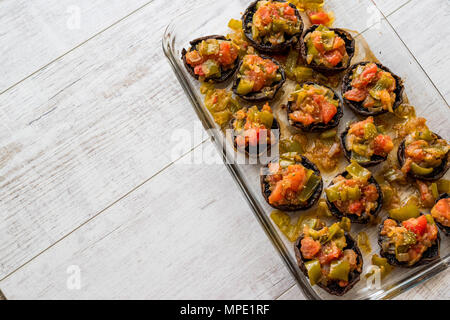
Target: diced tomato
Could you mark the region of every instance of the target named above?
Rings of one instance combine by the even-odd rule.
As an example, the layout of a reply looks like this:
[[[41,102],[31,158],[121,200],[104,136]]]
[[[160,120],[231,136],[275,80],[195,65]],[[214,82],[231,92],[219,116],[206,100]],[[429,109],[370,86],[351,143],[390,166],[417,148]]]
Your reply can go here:
[[[318,257],[320,264],[323,265],[327,264],[341,256],[342,252],[336,245],[334,241],[331,241],[324,245],[321,250]]]
[[[359,217],[361,214],[363,209],[363,205],[361,201],[362,200],[357,200],[359,201],[354,201],[350,203],[348,208],[349,212],[349,213],[358,215]]]
[[[338,49],[344,47],[345,47],[345,41],[340,37],[336,36],[333,44],[333,49]]]
[[[313,259],[318,252],[320,251],[321,247],[321,245],[319,241],[314,240],[310,237],[305,237],[301,242],[301,252],[304,258],[307,259]]]
[[[299,122],[307,126],[314,122],[314,118],[309,114],[298,111],[295,111],[289,115],[290,119],[296,122]]]
[[[412,218],[401,223],[408,230],[420,236],[424,234],[426,230],[427,226],[427,221],[426,217],[423,215],[417,218]]]
[[[203,61],[202,57],[201,56],[197,50],[193,50],[186,53],[185,58],[186,56],[186,61],[189,65],[194,66],[201,64]]]
[[[276,185],[274,189],[271,193],[269,197],[269,203],[271,204],[275,204],[281,201],[284,197],[283,190],[284,192],[283,183],[282,181],[279,181]]]
[[[419,162],[423,160],[425,158],[426,154],[423,148],[427,146],[426,142],[422,140],[418,140],[413,142],[407,146],[405,151],[406,155],[414,160]]]
[[[323,54],[325,51],[324,46],[320,32],[319,31],[316,35],[313,31],[312,35],[312,39],[314,47],[321,53]]]
[[[203,67],[203,64],[199,65],[197,65],[194,69],[194,73],[197,75],[201,76],[205,76],[205,74],[202,67]]]
[[[321,107],[321,113],[322,121],[326,124],[330,122],[336,114],[337,113],[337,109],[335,105],[332,104],[325,100],[325,101],[322,102]]]
[[[363,136],[364,134],[364,129],[367,123],[373,123],[374,121],[373,117],[368,117],[367,119],[362,121],[351,124],[350,127],[349,133],[359,136]]]
[[[330,17],[329,16],[326,12],[322,11],[316,12],[312,11],[308,11],[310,12],[307,12],[309,18],[312,24],[321,24],[325,25],[331,21]]]
[[[365,66],[364,70],[359,76],[357,79],[353,79],[352,84],[353,87],[362,89],[366,87],[369,83],[375,79],[378,69],[377,65],[374,63],[370,63]]]
[[[287,5],[284,10],[284,15],[287,17],[292,16],[290,17],[294,16],[295,18],[295,11],[291,6]]]
[[[363,190],[364,195],[366,199],[366,200],[371,202],[376,201],[379,197],[378,191],[375,185],[374,184],[370,184],[366,186],[365,186]]]
[[[285,176],[283,180],[286,180],[285,187],[293,191],[298,191],[303,185],[304,179],[305,181],[306,172],[305,168],[302,166],[296,165],[292,165],[294,166],[289,166],[288,169],[289,175]]]
[[[270,9],[266,6],[261,6],[257,11],[255,14],[259,16],[263,25],[267,25],[271,23],[272,21],[272,19]]]
[[[333,67],[337,65],[341,62],[343,57],[342,53],[337,49],[335,49],[331,51],[325,53],[324,56],[326,59]]]
[[[445,219],[450,220],[450,199],[448,198],[446,199],[442,199],[436,203],[436,204],[432,210],[433,217],[437,217],[439,216]]]
[[[375,138],[374,143],[374,150],[375,154],[380,155],[388,154],[389,152],[393,150],[394,146],[394,145],[390,136],[380,134]]]
[[[232,64],[236,57],[233,58],[231,52],[231,44],[228,42],[221,42],[220,45],[220,49],[218,59],[219,63],[220,63],[223,65],[228,65]]]
[[[348,100],[358,102],[364,101],[368,95],[367,90],[363,90],[358,88],[354,88],[344,93],[344,97]]]

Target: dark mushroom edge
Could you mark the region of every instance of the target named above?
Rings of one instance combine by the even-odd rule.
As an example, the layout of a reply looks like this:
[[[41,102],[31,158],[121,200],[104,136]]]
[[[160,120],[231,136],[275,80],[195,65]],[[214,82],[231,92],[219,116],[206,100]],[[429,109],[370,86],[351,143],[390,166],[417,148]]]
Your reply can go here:
[[[390,265],[395,266],[406,268],[412,268],[428,264],[440,259],[440,253],[439,255],[440,245],[440,236],[438,232],[435,244],[426,250],[423,254],[421,259],[413,265],[408,265],[407,263],[398,261],[394,254],[390,254],[386,252],[382,249],[382,243],[385,237],[385,236],[380,235],[384,225],[384,220],[391,219],[395,221],[399,224],[399,222],[393,218],[387,217],[389,218],[384,219],[380,225],[378,231],[378,244],[380,248],[380,256],[386,258]]]
[[[262,155],[264,153],[269,153],[271,149],[271,147],[277,144],[279,140],[279,135],[275,135],[276,139],[275,141],[274,141],[270,144],[258,144],[257,148],[256,149],[256,154],[250,151],[252,151],[249,146],[246,146],[244,150],[238,148],[236,141],[237,136],[235,133],[234,127],[233,126],[235,119],[233,119],[230,124],[230,129],[231,129],[233,133],[232,135],[233,143],[235,150],[240,151],[245,151],[245,154],[250,157],[258,157]],[[279,126],[278,122],[274,116],[272,126],[269,130],[279,130]]]
[[[347,31],[337,28],[329,28],[330,31],[333,31],[340,37],[344,40],[347,53],[349,57],[349,61],[346,65],[342,65],[342,60],[338,65],[334,67],[328,67],[321,65],[317,65],[314,61],[310,64],[305,65],[319,72],[327,74],[340,72],[346,70],[350,65],[353,57],[355,53],[355,41],[353,37]],[[305,62],[307,61],[307,48],[306,44],[304,40],[307,34],[314,32],[320,25],[316,24],[308,28],[304,33],[299,43],[300,49],[300,53],[302,57]]]
[[[449,168],[448,162],[448,158],[449,154],[447,152],[447,155],[440,165],[433,170],[430,174],[426,175],[418,175],[410,170],[407,174],[411,178],[419,180],[432,181],[438,180],[443,177]],[[397,156],[400,167],[404,167],[403,166],[406,160],[405,153],[405,140],[403,140],[399,146]],[[434,133],[439,140],[443,138],[439,135]]]
[[[370,184],[374,184],[377,190],[379,196],[377,200],[377,207],[372,211],[370,215],[364,212],[360,217],[351,214],[347,215],[343,213],[336,207],[334,203],[330,202],[326,197],[326,201],[332,215],[339,219],[345,217],[349,218],[352,223],[363,224],[367,224],[374,218],[378,215],[382,208],[383,204],[383,196],[381,188],[373,176],[371,176],[368,181]],[[336,176],[341,175],[347,177],[348,172],[344,170],[344,172]],[[330,187],[334,184],[331,182],[329,186]]]
[[[445,226],[440,223],[435,219],[436,226],[437,224],[439,228],[442,231],[446,237],[450,236],[450,227]],[[445,193],[441,195],[440,196],[436,201],[436,204],[439,200],[443,199],[446,199],[450,197],[449,194]]]
[[[370,161],[364,162],[358,162],[359,165],[366,168],[374,166],[379,164],[387,160],[387,156],[383,157],[378,155],[373,155],[371,156]],[[343,152],[346,159],[350,162],[352,162],[351,152],[347,147],[346,138],[350,127],[347,127],[345,131],[343,132],[342,133],[340,138],[343,149]]]
[[[344,104],[351,109],[357,114],[364,116],[375,116],[387,113],[387,110],[383,110],[374,112],[370,111],[362,106],[362,102],[357,102],[348,100],[344,97],[344,93],[352,89],[351,81],[351,77],[354,69],[361,65],[365,65],[373,62],[366,61],[355,64],[350,67],[345,74],[342,80],[342,93]],[[393,92],[397,95],[393,106],[393,110],[397,109],[403,102],[403,94],[404,88],[403,81],[400,77],[396,75],[388,68],[379,63],[375,63],[377,67],[387,72],[391,73],[396,82],[396,88]]]
[[[227,80],[231,78],[236,71],[238,67],[239,63],[239,56],[234,63],[234,67],[230,69],[226,70],[221,69],[221,77],[206,77],[203,81],[211,81],[217,83],[225,82]],[[211,36],[206,36],[195,39],[190,42],[191,48],[190,46],[189,51],[193,50],[197,44],[201,43],[204,40],[211,39],[224,40],[228,40],[224,36],[220,35],[209,35]],[[195,74],[193,67],[187,63],[186,59],[186,55],[188,51],[184,47],[182,50],[182,59],[185,66],[190,75],[199,81],[199,76]]]
[[[268,59],[274,62],[279,67],[278,71],[281,75],[281,80],[276,82],[272,83],[272,85],[268,87],[264,87],[261,91],[257,92],[253,92],[243,95],[237,93],[237,88],[240,82],[239,71],[242,65],[243,61],[240,61],[239,65],[237,69],[238,71],[235,78],[233,85],[232,90],[234,94],[243,99],[250,102],[260,102],[264,101],[271,100],[275,97],[277,93],[282,87],[286,80],[285,72],[283,68],[278,61],[270,57],[262,55],[258,55],[264,59]]]
[[[302,160],[300,164],[306,168],[311,170],[321,178],[320,184],[316,189],[312,196],[307,200],[305,204],[301,205],[274,205],[270,204],[269,199],[271,193],[269,184],[266,180],[267,175],[261,174],[260,181],[262,193],[267,203],[272,207],[279,210],[289,212],[306,210],[310,208],[317,203],[322,193],[323,189],[323,182],[321,174],[317,166],[305,157],[301,156]],[[268,171],[268,165],[263,168]],[[277,158],[274,162],[280,161]]]
[[[289,3],[289,6],[295,10],[295,14],[300,22],[300,28],[299,32],[293,35],[285,35],[286,39],[284,43],[276,45],[269,43],[262,43],[255,40],[252,35],[252,27],[253,17],[256,11],[257,3],[261,0],[258,0],[250,4],[250,6],[246,9],[242,18],[242,23],[244,34],[246,38],[254,48],[261,52],[271,54],[276,54],[283,53],[287,51],[298,42],[301,37],[303,30],[304,24],[302,19],[295,5]],[[271,0],[277,2],[285,2],[287,1],[281,0]]]
[[[287,112],[288,120],[290,125],[300,129],[304,132],[308,132],[313,133],[326,131],[334,128],[338,126],[340,121],[343,116],[342,102],[336,92],[327,86],[312,82],[305,82],[300,85],[306,84],[311,85],[319,85],[327,88],[333,92],[335,99],[339,101],[339,104],[337,108],[337,113],[328,124],[322,123],[313,123],[307,126],[299,122],[295,122],[289,118],[289,114],[293,112],[292,107],[294,101],[289,101],[287,104]]]
[[[327,292],[332,295],[341,296],[347,293],[360,279],[361,272],[355,270],[349,273],[349,278],[348,285],[344,287],[340,287],[336,281],[332,281],[326,286],[320,283],[316,284]],[[301,247],[301,240],[305,237],[302,234],[301,236],[294,245],[294,249],[297,261],[299,267],[306,277],[308,277],[308,272],[306,268],[305,263],[309,260],[304,259],[300,249]],[[360,250],[358,246],[356,241],[347,233],[345,234],[347,245],[343,250],[350,249],[354,250],[357,255],[358,259],[358,264],[361,263],[361,271],[363,268],[363,258]]]

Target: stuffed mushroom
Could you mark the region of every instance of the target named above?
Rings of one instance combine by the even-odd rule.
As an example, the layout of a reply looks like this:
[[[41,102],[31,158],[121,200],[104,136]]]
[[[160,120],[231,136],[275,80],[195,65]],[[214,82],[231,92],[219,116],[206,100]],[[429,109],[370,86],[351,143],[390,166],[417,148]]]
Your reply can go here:
[[[231,127],[233,134],[233,140],[235,148],[239,150],[244,150],[246,154],[251,156],[255,155],[259,155],[265,151],[269,152],[271,146],[277,142],[278,134],[273,131],[279,129],[278,123],[276,119],[273,115],[271,107],[266,103],[260,111],[257,106],[241,109],[236,112],[231,123]]]
[[[399,163],[404,173],[415,179],[422,180],[432,181],[440,179],[447,171],[449,167],[448,162],[450,147],[447,141],[438,135],[433,133],[427,128],[421,128],[416,131],[408,135],[400,145],[397,153]]]
[[[245,55],[240,63],[234,84],[233,85],[233,92],[242,99],[249,101],[264,101],[273,99],[278,91],[283,85],[286,79],[284,70],[278,62],[270,57],[254,55]]]
[[[323,25],[314,25],[305,31],[305,32],[300,43],[300,48],[301,54],[307,66],[319,72],[330,73],[338,72],[346,70],[349,66],[355,52],[355,41],[349,33],[341,29],[335,28],[328,28]]]
[[[328,227],[314,222],[309,225],[305,225],[303,232],[294,247],[296,257],[299,267],[302,271],[309,279],[311,285],[317,285],[332,295],[342,296],[346,293],[359,281],[363,266],[363,260],[361,252],[357,245],[356,241],[349,235],[350,222],[344,218],[340,223],[336,223]]]
[[[291,93],[287,106],[288,117],[289,123],[305,132],[321,132],[337,127],[343,115],[342,106],[340,99],[334,91],[328,87],[311,82],[307,82],[302,85],[297,87],[297,90]]]
[[[191,46],[189,50],[183,49],[182,52],[182,59],[188,72],[196,79],[199,80],[210,81],[218,83],[228,80],[235,72],[239,64],[239,49],[232,41],[228,40],[223,36],[217,35],[213,35],[211,36],[201,37],[190,42]]]
[[[369,117],[362,121],[351,124],[341,135],[341,142],[344,150],[344,154],[348,161],[355,161],[364,167],[374,166],[386,160],[388,155],[393,150],[394,145],[390,136],[383,134],[382,128],[375,125],[373,117]]]
[[[271,1],[260,0],[252,3],[246,10],[242,18],[242,23],[245,36],[252,46],[261,52],[272,54],[281,53],[288,51],[290,47],[296,44],[300,38],[303,30],[303,22],[299,13],[295,5],[279,0],[269,0]]]
[[[356,113],[363,116],[374,116],[390,112],[394,112],[403,101],[403,92],[404,90],[403,81],[386,67],[378,63],[368,62],[361,62],[350,67],[343,78],[342,83],[342,91],[344,103]]]
[[[363,168],[356,163],[353,163],[347,167],[345,171],[334,178],[328,188],[325,189],[327,204],[332,214],[337,218],[348,217],[353,223],[367,224],[380,212],[383,202],[383,195],[380,187],[369,170]]]
[[[435,221],[438,226],[441,230],[446,236],[450,236],[450,196],[446,193],[440,196],[435,205],[431,210],[431,214]]]
[[[431,215],[421,215],[415,218],[410,218],[402,222],[389,218],[383,221],[379,228],[379,235],[378,242],[381,249],[379,254],[388,260],[389,264],[406,268],[427,264],[439,259],[439,253],[440,239],[438,230],[433,218]]]
[[[274,208],[285,211],[296,211],[309,209],[318,201],[323,189],[323,183],[321,174],[317,167],[306,158],[295,153],[289,153],[281,155],[280,159],[272,162],[262,169],[261,176],[261,186],[263,195],[268,204]]]

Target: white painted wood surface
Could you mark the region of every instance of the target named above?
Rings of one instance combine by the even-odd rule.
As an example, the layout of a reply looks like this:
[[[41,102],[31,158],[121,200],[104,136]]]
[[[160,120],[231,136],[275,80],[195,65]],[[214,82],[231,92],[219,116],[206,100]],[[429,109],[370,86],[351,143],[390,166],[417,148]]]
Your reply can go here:
[[[31,61],[27,66],[7,66],[5,74],[13,75],[2,85],[6,88],[18,81],[27,78],[0,95],[1,122],[4,127],[0,134],[0,235],[0,288],[8,298],[268,298],[303,298],[291,277],[240,195],[236,186],[223,166],[214,166],[203,169],[185,166],[173,160],[190,152],[191,147],[210,145],[201,134],[190,144],[183,145],[175,157],[169,153],[178,142],[161,133],[169,133],[172,128],[183,127],[192,132],[191,122],[197,118],[162,54],[160,41],[164,28],[173,16],[195,5],[196,1],[171,2],[157,0],[120,21],[116,21],[130,13],[131,7],[119,7],[83,35],[66,42],[61,49],[32,60],[29,50],[17,50],[14,54],[19,61]],[[406,293],[406,298],[448,298],[448,273]],[[416,19],[417,13],[407,7],[415,8],[420,1],[398,1],[398,12],[392,1],[375,0],[386,14],[400,15],[405,21]],[[67,268],[71,265],[78,265],[82,273],[82,290],[67,290]],[[41,40],[32,45],[47,48],[51,43],[43,30]],[[68,3],[54,2],[52,12],[64,12]],[[435,58],[444,63],[437,78],[445,76],[449,63],[442,58]],[[83,44],[104,25],[114,25]],[[425,61],[438,70],[434,61],[425,55]],[[0,5],[12,6],[18,2],[5,0]],[[33,43],[33,33],[22,33]],[[0,24],[12,17],[0,15]],[[445,57],[445,51],[433,53],[438,57]],[[96,17],[94,7],[90,13]],[[171,202],[173,193],[178,196]],[[18,40],[26,42],[23,36]]]

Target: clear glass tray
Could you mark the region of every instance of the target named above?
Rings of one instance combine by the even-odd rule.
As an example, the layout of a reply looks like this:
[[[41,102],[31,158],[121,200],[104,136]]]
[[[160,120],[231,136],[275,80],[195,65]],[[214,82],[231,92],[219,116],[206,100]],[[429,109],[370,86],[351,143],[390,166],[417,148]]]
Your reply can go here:
[[[336,297],[328,294],[317,286],[311,287],[308,280],[297,266],[293,246],[272,222],[269,216],[273,209],[265,201],[261,193],[259,181],[260,166],[253,164],[241,164],[233,163],[235,152],[220,130],[208,130],[218,128],[205,106],[199,90],[199,83],[190,76],[185,69],[181,59],[181,49],[189,47],[189,41],[198,37],[213,34],[226,34],[231,32],[226,26],[231,18],[240,19],[241,15],[250,2],[242,0],[224,0],[220,1],[209,1],[206,5],[174,18],[172,23],[167,27],[163,40],[163,49],[172,66],[181,85],[191,102],[203,125],[207,129],[223,158],[225,164],[240,188],[258,220],[302,290],[306,298],[313,299],[389,299],[397,295],[447,269],[450,259],[449,239],[441,233],[441,259],[433,264],[411,269],[397,268],[378,286],[368,287],[364,274],[370,264],[371,255],[380,251],[376,239],[376,227],[372,227],[353,225],[351,233],[354,237],[362,230],[369,234],[373,253],[364,256],[364,271],[358,284],[343,297]],[[357,51],[352,63],[367,60],[370,56],[364,44],[365,38],[376,58],[405,80],[405,92],[411,104],[415,106],[418,115],[427,117],[429,127],[447,139],[450,135],[448,105],[392,27],[371,0],[326,0],[326,7],[334,11],[336,17],[335,26],[353,31],[357,44]],[[344,117],[341,121],[340,132],[347,122],[356,118],[349,109],[344,108]],[[335,173],[323,174],[324,185],[328,185],[329,181],[347,165],[343,161]],[[277,107],[286,99],[285,94],[270,103],[277,116]],[[382,212],[380,216],[385,216],[387,212]]]

